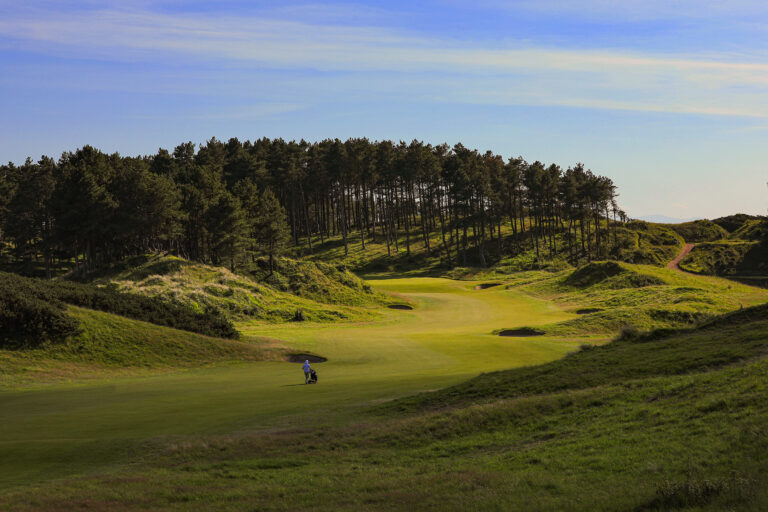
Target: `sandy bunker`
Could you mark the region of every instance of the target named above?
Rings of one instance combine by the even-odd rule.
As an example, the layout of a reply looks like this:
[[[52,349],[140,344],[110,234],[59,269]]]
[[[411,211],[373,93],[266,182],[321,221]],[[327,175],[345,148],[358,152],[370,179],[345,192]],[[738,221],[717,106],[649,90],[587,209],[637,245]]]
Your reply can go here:
[[[311,354],[299,353],[289,354],[284,357],[285,361],[293,363],[303,363],[308,360],[311,363],[317,363],[326,362],[327,358],[320,356]]]
[[[483,283],[478,285],[473,288],[476,290],[482,290],[501,285],[503,283],[497,282],[490,282],[488,283]]]
[[[577,314],[581,315],[588,314],[605,311],[601,308],[584,308],[576,311],[576,315]]]
[[[401,310],[412,310],[413,308],[412,306],[404,304],[393,304],[388,306],[388,308],[392,309]]]
[[[527,327],[522,328],[503,330],[499,332],[499,336],[512,337],[524,337],[541,336],[545,334],[544,332],[538,329]]]

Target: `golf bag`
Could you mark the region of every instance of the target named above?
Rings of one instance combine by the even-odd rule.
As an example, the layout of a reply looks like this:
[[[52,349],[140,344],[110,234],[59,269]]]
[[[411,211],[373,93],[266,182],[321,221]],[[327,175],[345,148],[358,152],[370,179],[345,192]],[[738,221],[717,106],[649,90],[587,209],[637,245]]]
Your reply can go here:
[[[313,369],[311,369],[310,372],[310,378],[309,383],[312,384],[316,384],[318,379],[317,374],[317,372]]]

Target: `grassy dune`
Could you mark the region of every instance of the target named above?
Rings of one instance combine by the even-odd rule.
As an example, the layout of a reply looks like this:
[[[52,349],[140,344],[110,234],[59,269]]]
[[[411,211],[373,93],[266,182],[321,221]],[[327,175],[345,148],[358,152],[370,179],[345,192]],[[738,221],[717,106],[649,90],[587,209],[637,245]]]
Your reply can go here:
[[[48,386],[57,382],[74,382],[162,371],[169,371],[229,361],[256,361],[279,358],[281,346],[273,341],[262,339],[248,339],[238,341],[215,338],[156,325],[102,312],[70,306],[68,310],[80,323],[81,333],[60,344],[48,344],[32,350],[0,350],[0,389]]]
[[[59,510],[78,507],[96,510],[294,510],[311,506],[321,510],[449,510],[498,509],[653,510],[680,502],[712,507],[723,504],[765,503],[763,470],[767,388],[764,377],[768,326],[765,310],[750,311],[737,322],[715,324],[688,332],[605,344],[616,332],[614,324],[589,321],[619,310],[652,319],[650,311],[708,307],[714,313],[768,300],[768,292],[715,278],[688,275],[657,267],[622,264],[612,268],[597,266],[582,271],[508,273],[499,283],[380,275],[368,283],[390,302],[411,305],[412,310],[371,309],[372,315],[343,322],[282,322],[242,317],[238,324],[244,343],[212,339],[83,310],[74,310],[88,328],[79,343],[36,353],[2,353],[3,369],[60,361],[75,374],[88,367],[114,368],[89,380],[53,383],[62,376],[47,377],[48,387],[0,390],[0,510]],[[321,383],[305,387],[299,365],[278,360],[282,352],[321,354],[329,360],[316,365]],[[541,337],[501,337],[497,331],[525,326],[545,331]],[[606,311],[580,316],[576,310],[598,305]],[[26,383],[12,372],[7,387]],[[662,317],[659,326],[683,325]],[[280,347],[257,340],[280,340]]]
[[[576,271],[545,272],[533,271],[497,277],[496,281],[521,292],[556,303],[566,311],[584,313],[571,320],[541,327],[546,332],[553,335],[614,335],[624,326],[645,330],[667,327],[692,326],[714,316],[767,301],[768,291],[716,277],[695,276],[656,266],[609,262],[595,262]]]
[[[95,275],[85,275],[77,277],[101,285],[115,287],[122,291],[161,297],[188,305],[200,310],[209,307],[217,308],[232,318],[242,320],[252,319],[276,323],[290,321],[300,309],[308,319],[315,321],[337,321],[343,319],[369,319],[376,315],[369,307],[382,303],[385,298],[373,292],[362,280],[350,272],[328,264],[296,261],[284,259],[279,260],[275,272],[270,272],[255,264],[236,274],[224,268],[201,264],[170,256],[151,255],[135,258]]]

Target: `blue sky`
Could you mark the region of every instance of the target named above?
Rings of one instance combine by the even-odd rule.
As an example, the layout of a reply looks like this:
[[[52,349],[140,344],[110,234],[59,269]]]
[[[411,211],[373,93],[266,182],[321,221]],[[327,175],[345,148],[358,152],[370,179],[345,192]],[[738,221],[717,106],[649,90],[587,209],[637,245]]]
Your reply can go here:
[[[614,179],[619,188],[621,203],[631,216],[662,214],[678,217],[713,217],[736,212],[765,213],[768,199],[768,2],[733,0],[532,0],[305,2],[139,0],[127,1],[0,1],[0,160],[18,162],[91,144],[109,152],[146,155],[188,140],[272,137],[313,140],[354,136],[453,143],[568,166],[579,162]]]

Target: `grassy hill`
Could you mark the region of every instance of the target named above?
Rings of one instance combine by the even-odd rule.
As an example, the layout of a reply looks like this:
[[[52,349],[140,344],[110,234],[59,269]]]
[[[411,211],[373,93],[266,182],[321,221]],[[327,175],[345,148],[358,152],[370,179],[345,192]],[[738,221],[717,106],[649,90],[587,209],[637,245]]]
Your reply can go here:
[[[536,326],[538,330],[549,335],[566,336],[613,336],[625,327],[631,330],[647,330],[666,327],[679,327],[696,325],[711,317],[768,300],[768,292],[724,279],[712,277],[698,277],[651,265],[637,265],[620,262],[595,262],[576,269],[522,272],[503,274],[497,269],[463,274],[462,278],[485,279],[497,289],[514,289],[543,300],[552,301],[565,310],[577,314],[576,318],[554,324]],[[523,327],[508,325],[498,331]]]
[[[292,248],[292,256],[311,261],[340,263],[361,274],[397,273],[401,275],[430,276],[445,275],[449,277],[462,271],[463,260],[456,261],[455,250],[450,266],[443,248],[440,232],[429,232],[430,252],[426,249],[423,233],[416,228],[409,237],[410,253],[406,250],[407,245],[404,234],[399,234],[397,250],[393,242],[389,255],[384,240],[367,240],[364,248],[357,232],[349,234],[349,254],[345,257],[343,244],[340,236],[326,239],[324,243],[316,243],[311,253],[305,245]],[[622,224],[612,222],[609,232],[612,259],[632,263],[664,266],[679,253],[684,244],[683,239],[671,226],[640,221],[633,221]],[[569,243],[564,233],[559,233],[553,238],[558,249],[552,257],[543,247],[538,256],[528,233],[514,235],[510,226],[506,224],[502,226],[502,250],[500,256],[498,239],[487,241],[485,250],[488,267],[504,273],[551,268],[561,268],[569,266]],[[467,267],[476,269],[480,266],[476,251],[469,251],[467,255]],[[574,254],[579,252],[577,240],[574,244]]]
[[[236,273],[167,256],[144,256],[94,274],[69,276],[109,290],[160,298],[192,310],[224,312],[240,333],[240,341],[215,338],[69,305],[65,311],[79,321],[82,331],[64,341],[21,350],[0,350],[0,505],[2,510],[399,510],[765,510],[768,506],[768,305],[768,291],[712,276],[694,275],[662,267],[688,241],[671,226],[634,222],[615,227],[619,261],[597,261],[573,268],[561,254],[550,260],[536,257],[530,248],[487,267],[446,268],[438,250],[428,254],[416,235],[410,253],[387,256],[384,244],[352,245],[348,259],[336,239],[327,242],[305,260],[281,259],[274,273],[257,261]],[[757,232],[759,225],[749,218],[730,231],[739,219],[686,226],[686,235],[715,239],[707,244],[757,244],[732,237]],[[305,387],[299,366],[282,359],[287,354],[320,354],[320,384]],[[357,278],[348,268],[369,270],[369,283]],[[307,321],[291,321],[300,309]],[[386,309],[395,302],[412,309]],[[454,278],[415,277],[421,273]]]
[[[745,216],[733,216],[727,218],[714,220],[733,229],[726,238],[718,240],[712,240],[696,245],[688,256],[680,262],[680,268],[689,272],[707,275],[719,275],[747,279],[752,283],[768,283],[768,222],[764,218]]]
[[[283,322],[293,320],[297,311],[301,311],[305,319],[319,322],[343,319],[366,319],[375,314],[369,308],[386,302],[386,297],[376,293],[360,279],[349,271],[329,264],[280,259],[274,272],[270,272],[258,262],[235,273],[223,268],[196,263],[172,256],[150,255],[131,259],[95,274],[77,275],[71,277],[133,293],[163,298],[201,310],[212,307],[239,321],[252,321]]]
[[[0,503],[9,511],[48,510],[83,507],[100,511],[119,506],[124,510],[237,510],[252,509],[293,510],[312,507],[323,510],[573,510],[577,511],[654,510],[764,510],[768,504],[768,379],[768,307],[744,310],[693,329],[620,340],[601,347],[588,348],[548,364],[486,374],[459,385],[373,407],[353,424],[316,427],[309,425],[276,432],[213,436],[171,445],[165,452],[114,473],[55,482],[36,488],[35,495],[10,493],[0,497]]]
[[[34,280],[9,274],[0,275],[6,294],[14,291],[13,301],[0,302],[4,321],[20,323],[19,314],[25,314],[27,323],[41,322],[43,313],[47,322],[67,322],[68,331],[63,339],[26,339],[0,346],[7,350],[0,350],[0,386],[11,388],[65,381],[75,381],[182,369],[223,362],[279,359],[285,352],[278,343],[259,337],[246,337],[242,343],[204,335],[221,332],[233,337],[239,334],[229,320],[235,320],[238,330],[255,323],[280,323],[296,319],[297,311],[307,323],[376,318],[387,299],[348,271],[327,264],[280,260],[276,272],[267,272],[256,263],[246,274],[234,274],[226,269],[197,264],[173,257],[155,255],[131,259],[97,274],[69,276],[87,284],[59,280],[53,281]],[[185,331],[162,326],[177,327]]]
[[[68,381],[111,378],[118,376],[154,373],[225,362],[277,359],[286,351],[279,343],[261,338],[249,337],[241,341],[222,339],[156,325],[108,313],[70,306],[67,311],[79,322],[80,332],[61,343],[46,343],[36,348],[24,350],[0,350],[0,388],[14,388]]]
[[[666,225],[681,236],[686,242],[691,243],[710,242],[727,238],[730,234],[724,227],[714,221],[706,220],[698,220],[677,224]]]

